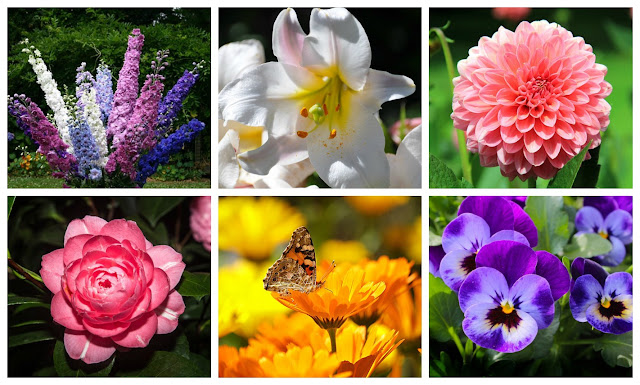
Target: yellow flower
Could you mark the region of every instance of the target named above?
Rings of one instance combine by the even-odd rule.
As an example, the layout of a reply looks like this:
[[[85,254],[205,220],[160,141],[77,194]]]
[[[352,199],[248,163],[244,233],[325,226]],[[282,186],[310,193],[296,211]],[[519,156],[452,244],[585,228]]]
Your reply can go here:
[[[291,344],[299,346],[305,346],[310,344],[311,335],[315,333],[325,335],[327,334],[310,318],[302,313],[295,312],[288,316],[284,315],[280,315],[274,318],[273,322],[264,322],[258,326],[256,336],[249,340],[249,347],[257,350],[261,350],[264,357],[272,349],[282,352],[286,351]]]
[[[262,280],[267,269],[265,265],[259,265],[245,260],[241,260],[230,266],[226,266],[219,269],[219,336],[221,337],[228,333],[233,332],[246,337],[253,335],[258,325],[265,320],[288,311],[270,299],[269,293],[263,289]]]
[[[319,259],[324,261],[333,260],[338,264],[345,263],[356,263],[363,259],[365,259],[369,257],[371,253],[367,249],[361,242],[353,241],[327,240],[318,249],[317,254],[320,258]]]
[[[220,250],[230,251],[248,259],[260,261],[269,258],[276,247],[288,241],[293,230],[305,224],[305,219],[301,213],[282,199],[267,197],[228,197],[219,199],[219,235],[218,240]]]
[[[265,377],[265,375],[257,360],[253,357],[249,357],[245,354],[246,350],[242,348],[239,350],[234,347],[224,345],[220,345],[218,350],[219,366],[219,377]]]
[[[365,281],[365,273],[363,269],[351,268],[346,269],[338,267],[327,278],[323,287],[308,294],[296,291],[292,291],[290,295],[284,296],[274,292],[272,296],[285,306],[291,309],[308,315],[320,326],[324,329],[335,329],[340,327],[347,318],[359,313],[373,304],[382,294],[385,290],[385,283]]]
[[[388,248],[400,251],[410,259],[418,263],[421,263],[422,248],[422,238],[421,217],[418,217],[413,224],[407,225],[392,225],[385,230],[384,237],[384,243]]]
[[[351,372],[351,376],[356,377],[369,377],[381,364],[404,340],[401,340],[396,343],[398,333],[384,326],[371,326],[368,331],[366,327],[350,323],[339,330],[336,337],[336,343],[337,347],[336,352],[338,359],[341,363],[337,373],[346,372]],[[330,342],[328,338],[314,338],[312,345],[315,351],[330,350]],[[391,369],[391,360],[384,365],[383,370],[387,371]]]
[[[411,269],[414,263],[404,258],[392,259],[386,256],[382,256],[378,260],[372,261],[362,261],[359,266],[365,270],[365,281],[384,282],[386,287],[385,291],[381,294],[377,302],[370,307],[352,317],[357,324],[367,326],[372,324],[379,319],[386,310],[396,299],[398,295],[407,291],[416,284],[415,281],[419,277],[417,273],[411,273]]]
[[[410,197],[406,196],[351,196],[344,199],[359,212],[366,215],[374,216],[383,214],[395,207],[405,204],[409,201]]]
[[[421,279],[416,280],[413,290],[407,291],[398,295],[391,305],[385,311],[382,318],[383,323],[391,328],[399,331],[400,337],[409,340],[416,340],[420,342],[422,331],[422,284]]]
[[[301,347],[297,346],[292,346],[285,352],[278,352],[271,358],[264,357],[260,359],[259,364],[263,371],[266,377],[328,377],[334,374],[340,363],[336,355],[326,350],[322,350],[314,353],[310,346]]]

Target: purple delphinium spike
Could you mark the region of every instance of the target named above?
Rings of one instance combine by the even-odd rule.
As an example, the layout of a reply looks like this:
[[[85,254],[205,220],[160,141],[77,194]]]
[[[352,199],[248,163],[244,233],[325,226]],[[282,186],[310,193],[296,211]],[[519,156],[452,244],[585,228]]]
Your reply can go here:
[[[175,119],[182,108],[182,105],[199,76],[198,70],[200,66],[196,66],[192,71],[185,70],[184,73],[176,83],[159,104],[158,111],[158,124],[156,132],[158,138],[162,138],[168,131],[174,119]]]
[[[97,68],[96,78],[94,86],[96,90],[96,102],[100,108],[101,112],[101,120],[105,123],[107,122],[112,109],[113,99],[114,98],[113,91],[112,74],[109,68],[106,64],[102,63]]]
[[[606,277],[604,283],[593,275],[587,274],[578,276],[571,291],[570,306],[573,317],[579,322],[587,322],[601,332],[613,334],[622,334],[632,330],[632,275],[625,272],[616,272]]]
[[[141,34],[139,29],[133,29],[128,40],[128,47],[125,56],[123,66],[120,71],[115,94],[113,100],[112,110],[108,120],[107,131],[108,138],[114,137],[113,146],[117,146],[124,135],[127,123],[133,112],[138,94],[138,87],[139,65],[142,49],[144,42],[144,35]]]
[[[581,209],[577,212],[575,220],[576,228],[578,231],[577,235],[585,233],[595,233],[610,241],[612,245],[611,251],[605,255],[593,257],[594,260],[605,266],[617,266],[622,262],[626,254],[626,250],[625,245],[632,242],[632,216],[626,210],[616,209],[612,211],[605,217],[595,207],[587,206]]]
[[[476,255],[482,247],[495,241],[506,240],[518,242],[530,246],[535,246],[537,242],[537,229],[528,215],[516,204],[500,197],[468,197],[462,202],[458,212],[459,216],[446,226],[442,236],[442,246],[446,254],[442,260],[438,269],[441,277],[452,290],[457,291],[468,274],[476,268]]]

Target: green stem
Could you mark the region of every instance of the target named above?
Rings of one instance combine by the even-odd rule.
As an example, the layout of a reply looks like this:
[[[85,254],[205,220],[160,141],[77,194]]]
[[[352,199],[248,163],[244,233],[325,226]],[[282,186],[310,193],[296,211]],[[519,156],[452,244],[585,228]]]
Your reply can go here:
[[[527,180],[528,182],[528,188],[536,188],[537,177],[531,177]]]
[[[329,328],[331,329],[326,329],[329,335],[331,343],[332,352],[335,353],[336,351],[336,328]]]
[[[467,360],[465,350],[462,344],[460,339],[453,329],[453,327],[448,327],[447,330],[449,334],[452,338],[460,353],[463,360],[463,365],[466,364]]]

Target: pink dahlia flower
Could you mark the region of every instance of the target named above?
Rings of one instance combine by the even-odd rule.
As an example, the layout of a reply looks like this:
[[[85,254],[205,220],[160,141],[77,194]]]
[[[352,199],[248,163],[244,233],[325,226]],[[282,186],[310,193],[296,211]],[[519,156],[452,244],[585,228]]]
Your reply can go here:
[[[66,328],[64,336],[65,349],[71,358],[79,359],[89,364],[101,362],[111,357],[117,347],[134,348],[146,347],[155,334],[168,334],[177,328],[179,315],[184,312],[185,306],[181,296],[175,289],[182,275],[185,265],[180,254],[168,246],[153,246],[145,237],[135,222],[122,219],[107,222],[99,217],[88,216],[74,220],[69,224],[64,237],[64,247],[43,256],[40,273],[45,284],[54,294],[51,305],[53,320]]]
[[[515,22],[521,21],[527,17],[531,11],[531,8],[525,7],[497,7],[492,9],[492,15],[495,19],[504,20],[509,20]]]
[[[453,80],[455,86],[452,117],[455,127],[467,132],[467,149],[480,155],[480,161],[483,166],[500,166],[501,173],[513,180],[516,176],[523,180],[536,176],[549,179],[592,140],[591,148],[597,147],[601,141],[600,133],[608,127],[611,107],[604,99],[611,93],[611,85],[603,79],[608,69],[597,62],[591,46],[559,25],[545,21],[523,22],[513,32],[502,27],[491,37],[482,37],[477,46],[470,49],[468,58],[457,63],[460,76]]]
[[[211,196],[204,196],[202,197],[197,197],[192,200],[190,208],[191,213],[190,220],[190,224],[193,234],[195,240],[202,243],[204,248],[208,251],[211,251]]]

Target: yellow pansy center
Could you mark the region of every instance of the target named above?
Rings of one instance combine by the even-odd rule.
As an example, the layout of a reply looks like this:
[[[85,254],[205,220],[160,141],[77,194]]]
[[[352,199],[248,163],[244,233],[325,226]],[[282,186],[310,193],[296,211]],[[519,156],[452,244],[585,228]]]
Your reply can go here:
[[[336,137],[338,124],[334,125],[334,117],[338,115],[342,112],[341,105],[341,93],[343,89],[343,84],[339,77],[338,76],[331,78],[325,78],[325,83],[322,88],[311,93],[305,100],[306,105],[301,108],[300,115],[305,118],[311,119],[315,124],[311,130],[307,131],[297,131],[297,135],[302,138],[306,138],[310,132],[312,132],[321,126],[326,126],[329,132],[329,138],[332,139]]]
[[[514,309],[513,305],[509,302],[505,302],[507,303],[502,304],[502,310],[504,314],[508,314],[512,313]]]
[[[603,297],[601,300],[601,306],[605,308],[609,308],[611,305],[611,299],[607,297]]]
[[[606,231],[602,230],[599,233],[600,236],[605,239],[608,239],[608,235]]]

